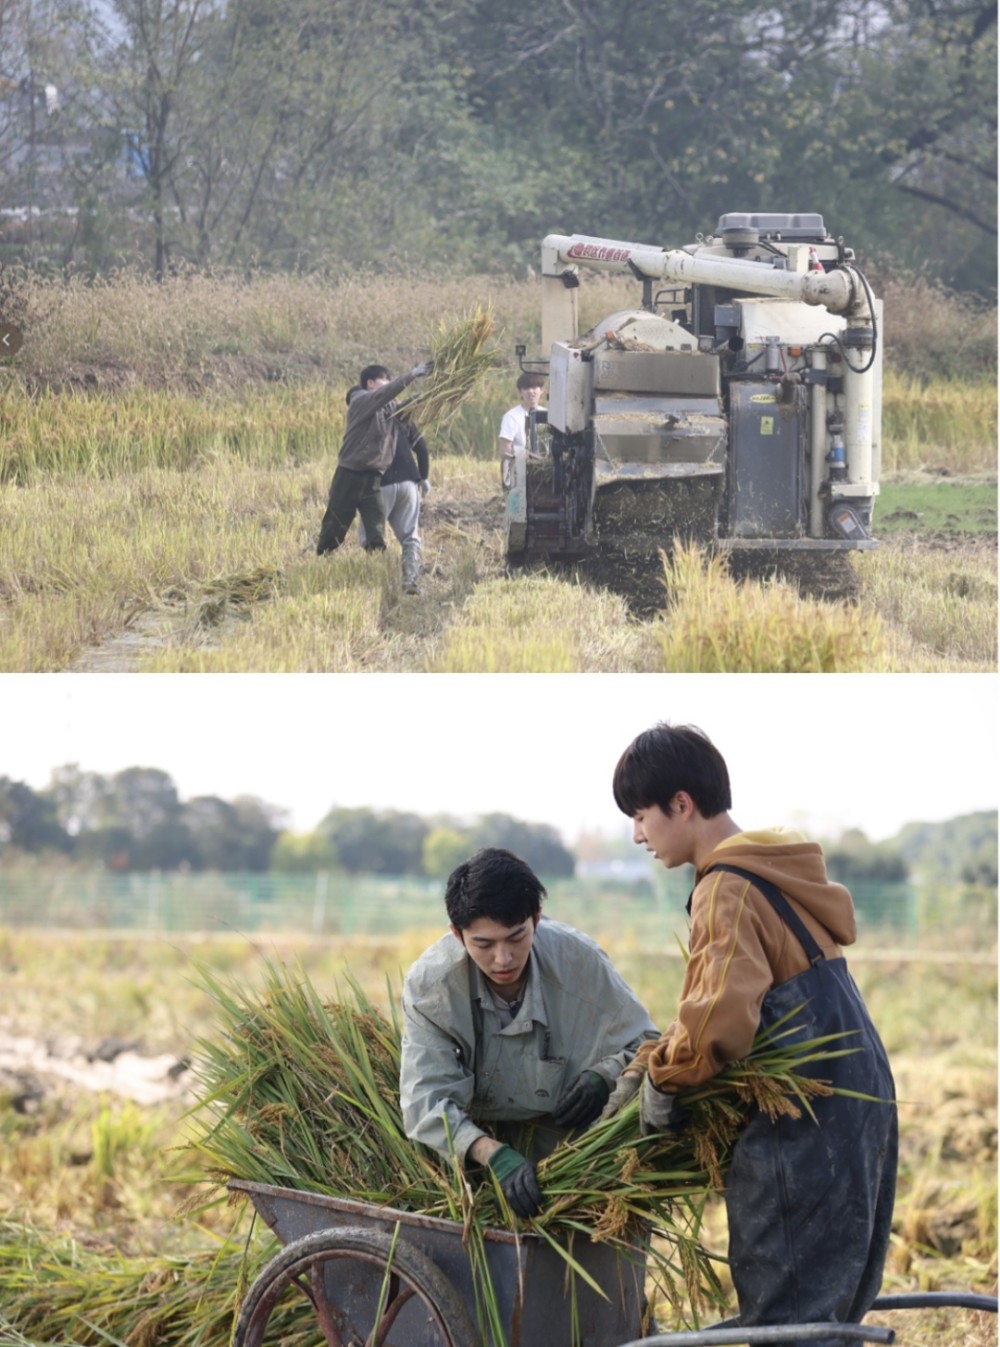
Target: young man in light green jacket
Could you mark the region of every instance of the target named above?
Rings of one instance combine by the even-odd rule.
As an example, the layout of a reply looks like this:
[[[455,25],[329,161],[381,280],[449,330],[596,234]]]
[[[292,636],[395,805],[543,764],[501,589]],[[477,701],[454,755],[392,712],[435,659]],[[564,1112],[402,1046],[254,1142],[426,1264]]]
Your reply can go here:
[[[594,940],[573,928],[540,915],[545,889],[529,866],[508,851],[489,847],[457,867],[447,881],[445,903],[452,929],[412,965],[404,982],[401,1102],[406,1135],[469,1167],[489,1166],[515,1214],[527,1219],[544,1204],[533,1165],[572,1131],[588,1126],[599,1115],[619,1075],[643,1042],[659,1036],[645,1009]]]

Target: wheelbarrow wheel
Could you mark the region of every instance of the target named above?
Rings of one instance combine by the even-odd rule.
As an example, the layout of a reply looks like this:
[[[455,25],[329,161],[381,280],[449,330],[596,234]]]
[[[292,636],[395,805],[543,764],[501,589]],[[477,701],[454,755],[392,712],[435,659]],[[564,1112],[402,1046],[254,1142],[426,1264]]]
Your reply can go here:
[[[261,1347],[270,1324],[275,1330],[267,1341],[277,1344],[285,1333],[294,1331],[299,1343],[310,1307],[323,1337],[315,1339],[331,1347],[479,1347],[479,1336],[457,1291],[434,1262],[401,1237],[394,1244],[392,1233],[355,1227],[333,1227],[313,1233],[288,1244],[261,1270],[242,1303],[233,1336],[233,1347]]]

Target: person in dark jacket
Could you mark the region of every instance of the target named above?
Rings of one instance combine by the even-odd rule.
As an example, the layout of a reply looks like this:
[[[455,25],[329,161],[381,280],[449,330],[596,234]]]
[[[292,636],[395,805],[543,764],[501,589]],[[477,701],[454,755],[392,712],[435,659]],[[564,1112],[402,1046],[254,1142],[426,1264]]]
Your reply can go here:
[[[396,448],[397,422],[393,415],[395,399],[412,381],[431,372],[434,363],[428,360],[393,380],[384,365],[369,365],[360,372],[358,387],[349,395],[345,432],[322,521],[316,551],[321,555],[340,547],[357,513],[365,525],[367,550],[384,550],[385,509],[381,487],[382,476],[392,463]]]
[[[730,1269],[738,1299],[740,1327],[828,1322],[859,1323],[879,1292],[889,1240],[897,1169],[898,1135],[893,1078],[883,1046],[847,966],[842,947],[857,939],[854,906],[847,888],[829,879],[820,846],[782,828],[743,832],[732,818],[729,778],[724,758],[703,733],[693,727],[659,724],[635,738],[616,765],[613,787],[617,806],[633,820],[633,838],[669,869],[690,863],[696,870],[690,903],[690,952],[676,1016],[656,1043],[643,1044],[620,1078],[601,1116],[611,1116],[640,1089],[640,1128],[646,1135],[684,1126],[683,1090],[703,1083],[750,1050],[755,1036],[787,1016],[798,1039],[844,1034],[845,1055],[816,1063],[811,1072],[843,1092],[811,1100],[815,1116],[770,1118],[756,1109],[736,1141],[726,1181]]]
[[[430,493],[428,448],[420,431],[402,413],[396,416],[396,447],[393,460],[380,481],[387,520],[401,546],[402,554],[402,581],[404,593],[418,594],[418,582],[422,561],[422,546],[419,530],[420,502]],[[359,525],[359,537],[363,546],[367,545],[367,532],[363,518]]]

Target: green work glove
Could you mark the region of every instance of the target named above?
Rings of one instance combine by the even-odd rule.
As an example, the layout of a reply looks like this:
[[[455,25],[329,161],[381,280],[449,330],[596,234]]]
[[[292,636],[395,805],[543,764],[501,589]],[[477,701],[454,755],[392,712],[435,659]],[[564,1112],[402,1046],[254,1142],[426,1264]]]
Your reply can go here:
[[[638,1092],[644,1076],[636,1072],[623,1072],[619,1076],[615,1086],[600,1114],[600,1121],[614,1117]]]
[[[560,1128],[585,1128],[597,1118],[609,1098],[610,1087],[603,1077],[596,1072],[587,1070],[581,1073],[560,1097],[552,1114],[552,1122]]]
[[[534,1167],[525,1157],[508,1145],[502,1145],[487,1161],[488,1166],[496,1178],[512,1211],[523,1220],[532,1217],[541,1209],[543,1202]]]

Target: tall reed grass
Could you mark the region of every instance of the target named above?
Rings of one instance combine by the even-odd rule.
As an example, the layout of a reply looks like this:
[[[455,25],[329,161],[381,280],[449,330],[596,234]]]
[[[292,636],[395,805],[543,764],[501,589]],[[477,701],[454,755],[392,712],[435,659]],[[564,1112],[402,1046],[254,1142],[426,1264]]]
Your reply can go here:
[[[997,307],[980,296],[957,293],[923,276],[887,274],[875,278],[875,290],[884,298],[884,349],[887,369],[895,369],[922,385],[944,382],[995,384],[997,367]]]
[[[442,319],[490,302],[494,309],[500,353],[513,367],[515,343],[536,344],[540,331],[539,284],[494,276],[442,277],[359,274],[332,282],[316,275],[242,277],[191,272],[174,275],[158,284],[133,272],[125,271],[90,282],[78,277],[65,282],[28,276],[20,289],[25,341],[7,375],[27,387],[121,388],[136,385],[207,390],[283,381],[299,384],[317,380],[348,385],[363,365],[376,361],[398,372],[431,354]],[[637,287],[620,279],[587,274],[579,287],[584,324],[636,298]]]
[[[930,466],[958,475],[996,471],[997,415],[997,390],[995,382],[989,378],[936,380],[927,384],[915,376],[890,370],[886,375],[883,392],[883,471],[894,472]]]

